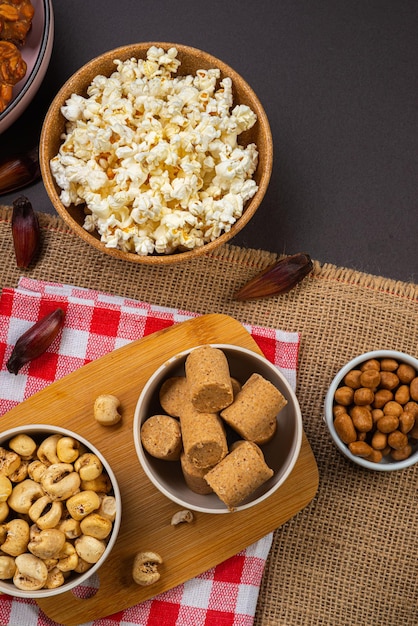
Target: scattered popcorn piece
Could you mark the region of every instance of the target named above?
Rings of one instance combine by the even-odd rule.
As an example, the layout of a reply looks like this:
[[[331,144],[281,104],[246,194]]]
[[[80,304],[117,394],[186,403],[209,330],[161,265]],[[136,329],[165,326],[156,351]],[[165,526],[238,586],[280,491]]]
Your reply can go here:
[[[219,69],[197,70],[196,75],[176,76],[179,64],[176,47],[166,50],[152,46],[147,52],[146,59],[115,60],[116,69],[110,77],[96,76],[88,88],[86,98],[73,93],[61,110],[67,121],[64,140],[57,155],[51,161],[51,170],[61,191],[60,199],[65,206],[86,204],[84,228],[90,232],[97,230],[104,245],[142,255],[169,254],[177,250],[189,250],[214,240],[223,232],[227,232],[242,214],[245,203],[254,196],[258,188],[252,177],[257,167],[258,152],[255,144],[240,146],[238,136],[257,122],[256,114],[246,105],[236,105],[233,109],[232,80],[227,77],[220,81]]]

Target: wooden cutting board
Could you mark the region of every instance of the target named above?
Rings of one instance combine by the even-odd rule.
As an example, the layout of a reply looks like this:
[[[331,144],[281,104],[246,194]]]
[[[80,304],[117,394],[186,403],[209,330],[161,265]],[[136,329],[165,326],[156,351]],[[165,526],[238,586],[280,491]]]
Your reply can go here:
[[[11,410],[0,419],[3,429],[26,423],[47,423],[67,427],[85,437],[100,449],[111,465],[118,479],[123,503],[122,521],[119,536],[111,554],[99,571],[99,589],[93,597],[80,599],[70,591],[56,597],[39,599],[38,604],[51,619],[68,626],[73,626],[104,617],[143,601],[178,585],[227,559],[286,522],[312,500],[318,488],[318,469],[305,434],[298,460],[290,476],[281,488],[265,501],[252,508],[230,514],[196,514],[193,523],[170,526],[171,517],[180,508],[165,497],[152,485],[143,472],[136,455],[133,438],[133,417],[137,399],[148,377],[169,357],[183,350],[203,343],[229,343],[248,348],[260,353],[260,349],[245,328],[236,320],[226,315],[209,314],[183,322],[120,348],[64,377]],[[157,551],[163,558],[160,581],[151,587],[140,587],[132,582],[131,571],[134,554],[143,550]],[[113,393],[121,399],[123,422],[115,427],[101,427],[93,418],[92,409],[95,398],[102,393]]]

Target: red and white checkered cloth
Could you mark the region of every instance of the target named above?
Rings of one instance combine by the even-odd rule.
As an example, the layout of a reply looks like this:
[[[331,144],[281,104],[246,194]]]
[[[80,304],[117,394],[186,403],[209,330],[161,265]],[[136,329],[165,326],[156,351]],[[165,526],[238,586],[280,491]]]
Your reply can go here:
[[[155,306],[150,304],[73,286],[21,278],[17,289],[3,288],[0,299],[0,416],[36,392],[89,362],[132,341],[197,315],[190,312]],[[271,533],[235,556],[179,586],[152,599],[108,617],[89,622],[87,626],[252,626],[262,575],[272,539]],[[17,338],[36,321],[58,306],[65,310],[65,322],[63,330],[44,355],[23,367],[16,376],[7,371],[6,364]],[[281,370],[295,389],[300,334],[255,326],[245,325],[266,357]],[[57,626],[39,608],[35,602],[4,595],[0,599],[0,626]],[[84,586],[93,588],[96,581],[89,579]]]

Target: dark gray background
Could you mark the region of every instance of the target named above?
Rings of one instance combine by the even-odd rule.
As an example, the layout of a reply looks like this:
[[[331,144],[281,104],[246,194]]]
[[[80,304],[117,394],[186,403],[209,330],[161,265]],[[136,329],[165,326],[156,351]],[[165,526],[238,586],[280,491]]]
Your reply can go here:
[[[315,259],[395,279],[418,282],[418,0],[182,0],[177,2],[150,0],[56,0],[54,4],[55,20],[55,43],[51,63],[40,91],[24,115],[0,137],[0,157],[27,147],[38,138],[44,115],[55,93],[71,74],[90,59],[107,50],[138,41],[172,41],[198,47],[222,59],[242,75],[257,93],[269,117],[274,141],[274,167],[270,185],[264,201],[256,216],[231,243],[283,253],[307,252]],[[37,211],[54,212],[41,182],[24,190]],[[0,196],[0,203],[11,204],[17,193]]]

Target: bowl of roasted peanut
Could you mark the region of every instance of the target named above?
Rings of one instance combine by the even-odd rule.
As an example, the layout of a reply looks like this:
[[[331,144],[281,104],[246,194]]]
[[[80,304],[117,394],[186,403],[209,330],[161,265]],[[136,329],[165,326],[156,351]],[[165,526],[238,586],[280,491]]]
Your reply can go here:
[[[138,400],[134,416],[134,440],[137,454],[144,473],[161,493],[187,510],[216,514],[230,513],[253,507],[269,498],[287,479],[293,468],[299,455],[302,439],[302,417],[297,399],[286,377],[262,355],[241,347],[227,344],[205,344],[184,351],[171,357],[158,368],[145,385]]]
[[[34,424],[13,428],[0,433],[0,592],[24,598],[41,598],[58,595],[76,587],[95,574],[110,554],[119,532],[122,506],[118,482],[110,466],[99,450],[81,436],[69,430],[56,426],[41,424]]]
[[[45,76],[51,58],[54,36],[54,25],[52,0],[6,0],[0,4],[0,63],[2,70],[0,76],[0,134],[12,125],[26,109],[39,89]]]
[[[405,353],[393,350],[377,350],[365,353],[354,358],[341,368],[331,383],[325,401],[325,421],[335,445],[350,461],[368,470],[386,471],[401,470],[418,462],[418,359]]]
[[[67,81],[53,101],[44,121],[40,144],[40,165],[44,183],[52,204],[63,219],[82,239],[102,252],[122,260],[138,263],[165,265],[191,260],[218,247],[232,238],[248,223],[258,209],[267,189],[272,169],[273,145],[268,119],[259,99],[247,82],[233,69],[217,58],[201,50],[175,43],[149,42],[124,46],[105,53],[86,64]]]

